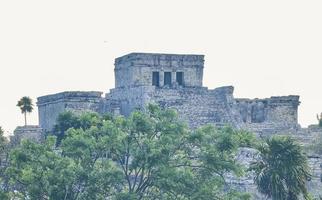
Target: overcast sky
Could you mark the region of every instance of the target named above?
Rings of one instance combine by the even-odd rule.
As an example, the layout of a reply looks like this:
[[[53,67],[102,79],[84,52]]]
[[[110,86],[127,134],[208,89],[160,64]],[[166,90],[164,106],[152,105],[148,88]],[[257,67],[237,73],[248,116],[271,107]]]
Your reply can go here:
[[[0,107],[0,126],[10,132],[18,125],[23,125],[23,118],[16,104],[20,97],[29,96],[35,101],[38,96],[70,90],[94,90],[107,92],[114,87],[113,63],[115,58],[131,52],[195,53],[193,54],[205,54],[204,85],[210,88],[231,85],[235,86],[235,97],[263,98],[278,95],[300,95],[299,121],[303,127],[316,122],[316,114],[322,111],[322,79],[322,1],[272,0],[268,1],[256,0],[208,0],[189,1],[185,0],[126,0],[90,0],[86,1],[78,0],[0,0],[0,89],[1,94]],[[30,124],[38,124],[38,114],[36,109],[29,117]]]

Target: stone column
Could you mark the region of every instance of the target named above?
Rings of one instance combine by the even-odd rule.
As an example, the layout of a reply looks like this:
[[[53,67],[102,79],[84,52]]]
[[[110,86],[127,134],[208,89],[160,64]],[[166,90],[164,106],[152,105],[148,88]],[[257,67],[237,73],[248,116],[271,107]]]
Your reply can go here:
[[[160,71],[159,74],[159,83],[160,87],[163,87],[164,85],[164,71]]]
[[[252,111],[252,107],[250,103],[247,103],[247,115],[246,122],[248,123],[252,123],[251,120]]]
[[[175,86],[177,85],[176,80],[176,71],[172,71],[171,73],[171,77],[172,81],[171,79],[172,86],[176,87]]]

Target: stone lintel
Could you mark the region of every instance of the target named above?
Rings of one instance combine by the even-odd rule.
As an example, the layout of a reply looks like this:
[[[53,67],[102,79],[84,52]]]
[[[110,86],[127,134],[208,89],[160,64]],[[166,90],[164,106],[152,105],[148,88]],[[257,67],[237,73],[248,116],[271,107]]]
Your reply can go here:
[[[124,56],[115,59],[115,63],[116,69],[120,67],[124,67],[123,64],[128,63],[127,67],[128,66],[134,66],[138,67],[149,66],[174,66],[180,67],[178,66],[185,67],[198,67],[203,68],[204,66],[204,55],[190,54],[172,54],[152,53],[131,53]]]
[[[95,100],[100,101],[101,97],[102,99],[102,92],[94,91],[65,91],[67,92],[63,92],[55,94],[48,95],[40,97],[37,98],[37,105],[40,106],[48,104],[54,102],[65,100],[82,99]]]
[[[245,98],[236,98],[236,102],[239,103],[243,102],[246,103],[256,103],[260,102],[269,104],[271,105],[288,104],[290,103],[294,105],[299,105],[300,103],[299,98],[301,97],[297,95],[290,95],[288,96],[273,96],[269,98],[260,99],[258,98],[253,99]]]

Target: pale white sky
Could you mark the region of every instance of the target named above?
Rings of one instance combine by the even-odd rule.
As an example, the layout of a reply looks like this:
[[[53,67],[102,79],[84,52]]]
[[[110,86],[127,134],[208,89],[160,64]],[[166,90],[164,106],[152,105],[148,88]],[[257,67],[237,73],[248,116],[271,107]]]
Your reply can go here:
[[[286,95],[293,94],[300,95],[302,103],[299,110],[299,120],[303,127],[316,122],[316,114],[322,111],[321,75],[322,69],[322,0],[307,0],[303,1],[291,0],[272,0],[268,1],[256,0],[200,0],[196,1],[182,0],[90,0],[86,1],[80,0],[0,0],[0,86],[1,97],[0,108],[0,125],[7,131],[11,131],[18,125],[23,125],[23,118],[16,104],[20,97],[27,95],[35,100],[39,96],[69,90],[96,90],[105,92],[114,87],[113,61],[117,57],[132,52],[196,53],[206,55],[204,85],[212,88],[228,85],[235,85],[235,97],[263,98],[275,95]],[[39,123],[36,110],[28,117],[31,124]]]

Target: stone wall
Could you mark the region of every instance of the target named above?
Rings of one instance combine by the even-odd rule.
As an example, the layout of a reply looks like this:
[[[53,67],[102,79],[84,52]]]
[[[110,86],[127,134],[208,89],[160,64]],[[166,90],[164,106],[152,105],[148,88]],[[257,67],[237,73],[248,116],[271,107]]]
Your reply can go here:
[[[246,192],[250,194],[251,194],[252,198],[250,199],[259,200],[266,200],[266,199],[262,194],[258,192],[257,187],[254,182],[254,173],[252,172],[246,172],[245,175],[241,176],[242,177],[237,177],[231,173],[226,174],[225,176],[227,187],[230,188],[234,189],[241,192]],[[253,162],[258,158],[258,154],[257,150],[250,148],[245,148],[247,147],[243,148],[240,148],[236,156],[236,162],[240,164],[245,167],[244,170],[246,170],[250,165]]]
[[[177,110],[182,119],[186,120],[192,128],[207,124],[212,124],[220,126],[224,125],[228,125],[253,131],[261,135],[270,135],[278,132],[287,131],[298,128],[297,117],[297,110],[299,102],[297,96],[277,97],[251,100],[245,99],[235,99],[233,95],[234,88],[231,86],[223,87],[210,90],[205,87],[180,87],[174,88],[150,86],[138,86],[118,88],[111,89],[109,94],[104,98],[101,97],[102,92],[66,92],[39,97],[37,103],[39,111],[39,122],[41,127],[48,131],[52,129],[60,112],[69,111],[92,111],[100,113],[106,113],[121,114],[127,116],[135,109],[142,109],[149,103],[156,103],[165,108],[172,108]]]
[[[78,111],[95,111],[101,113],[110,112],[116,114],[121,114],[127,116],[134,110],[138,108],[141,109],[149,103],[153,102],[167,108],[173,108],[177,110],[182,118],[186,120],[191,127],[197,127],[201,125],[208,124],[222,125],[227,124],[240,128],[248,129],[260,134],[270,134],[292,128],[297,128],[298,124],[297,119],[297,111],[299,103],[299,96],[293,96],[273,97],[265,99],[235,99],[233,96],[233,87],[229,86],[210,90],[202,86],[203,71],[204,65],[204,55],[198,55],[158,54],[152,53],[132,53],[115,59],[115,74],[116,88],[110,90],[110,92],[105,98],[101,98],[101,92],[65,92],[38,98],[39,118],[40,124],[46,131],[50,131],[55,123],[58,115],[62,112],[67,110]],[[171,85],[164,86],[164,73],[168,71],[171,75]],[[153,72],[158,72],[159,80],[157,85],[153,85]],[[183,73],[183,84],[180,85],[176,76],[178,71]]]
[[[318,126],[314,125],[312,125],[307,128],[301,128],[295,131],[290,131],[289,135],[294,138],[301,143],[308,153],[308,157],[309,165],[311,169],[312,177],[308,184],[309,191],[316,197],[322,196],[322,155],[314,153],[311,148],[313,144],[315,144],[318,138],[321,138],[322,134],[322,128]]]
[[[295,129],[299,126],[298,123],[298,114],[299,96],[293,96],[286,96],[274,97],[263,99],[236,99],[239,110],[243,123],[243,127],[246,129],[251,130],[257,133],[264,134],[272,134],[283,131],[288,131],[291,129]]]
[[[284,96],[274,97],[263,99],[235,99],[238,105],[243,119],[243,122],[248,123],[257,123],[268,122],[277,123],[283,120],[285,124],[292,126],[298,124],[297,117],[298,119],[298,105],[300,104],[299,100],[299,96]]]
[[[13,147],[14,146],[20,143],[22,139],[33,140],[31,141],[38,142],[38,143],[43,141],[45,136],[44,137],[44,132],[42,128],[39,126],[33,126],[30,125],[26,126],[18,126],[14,131],[14,135],[10,137],[10,143]]]
[[[156,103],[165,108],[172,108],[177,110],[182,119],[186,120],[191,127],[196,127],[207,124],[212,124],[220,126],[224,125],[228,125],[253,131],[261,135],[267,135],[298,128],[297,115],[299,100],[299,96],[274,97],[263,99],[257,99],[253,100],[245,99],[235,99],[233,95],[234,88],[230,86],[218,88],[209,91],[206,87],[182,87],[172,88],[149,86],[136,86],[134,87],[118,88],[112,89],[105,99],[105,108],[103,112],[109,112],[114,113],[114,109],[121,114],[127,116],[135,109],[142,109],[149,103]]]
[[[314,154],[313,155],[309,155],[309,160],[308,158],[310,168],[311,168],[312,177],[310,181],[308,181],[308,186],[309,192],[317,198],[320,197],[322,197],[322,155],[318,155]]]
[[[195,128],[202,125],[208,124],[212,124],[221,126],[227,124],[237,127],[242,123],[237,107],[233,97],[233,87],[230,86],[209,90],[203,87],[164,88],[162,88],[151,86],[139,86],[141,87],[119,88],[113,89],[106,97],[106,103],[113,104],[119,106],[120,114],[127,116],[135,109],[142,109],[149,103],[155,103],[164,108],[171,108],[177,110],[181,118],[188,123],[191,127]],[[105,111],[114,113],[112,106],[108,106]]]
[[[132,53],[116,59],[115,62],[115,84],[116,88],[124,87],[145,86],[152,86],[152,72],[159,72],[159,83],[161,87],[164,85],[164,72],[171,72],[172,84],[175,85],[176,81],[176,72],[184,72],[184,85],[188,87],[202,87],[204,60],[204,55],[189,55],[167,54],[138,53]]]
[[[113,113],[117,110],[117,106],[119,106],[120,115],[121,114],[127,116],[134,110],[137,109],[142,109],[147,103],[148,99],[147,94],[152,92],[156,88],[153,86],[143,86],[139,87],[135,87],[119,88],[112,89],[110,93],[108,94],[106,98],[106,102],[108,105],[106,111]]]
[[[105,102],[107,106],[104,107],[104,111],[114,112],[115,108],[119,106],[119,112],[126,116],[135,109],[144,107],[148,102],[155,102],[165,107],[177,109],[180,115],[187,119],[191,127],[195,127],[209,123],[218,125],[223,124],[229,124],[234,126],[251,130],[261,134],[270,134],[277,131],[298,127],[298,115],[299,96],[288,96],[274,97],[263,99],[233,99],[233,87],[225,87],[212,90],[202,87],[202,83],[204,63],[204,55],[198,55],[159,54],[149,53],[132,53],[115,59],[115,74],[116,88],[111,90],[110,94],[108,94]],[[184,84],[179,87],[176,83],[176,72],[184,72]],[[164,85],[164,72],[171,72],[172,84],[170,87]],[[153,72],[159,72],[159,81],[157,86],[153,86],[152,82]]]
[[[51,131],[55,124],[59,114],[65,111],[70,111],[79,112],[90,111],[99,112],[100,106],[101,100],[102,102],[101,92],[63,92],[58,94],[43,96],[38,98],[37,107],[38,105],[39,119],[39,125],[46,131]]]
[[[151,94],[150,99],[154,102],[165,108],[171,108],[177,110],[180,117],[187,122],[193,128],[200,127],[198,126],[209,124],[220,126],[227,124],[237,127],[240,125],[241,121],[238,111],[233,99],[233,87],[228,86],[211,90],[206,89],[208,88],[193,88],[171,89],[156,89],[155,93]]]

